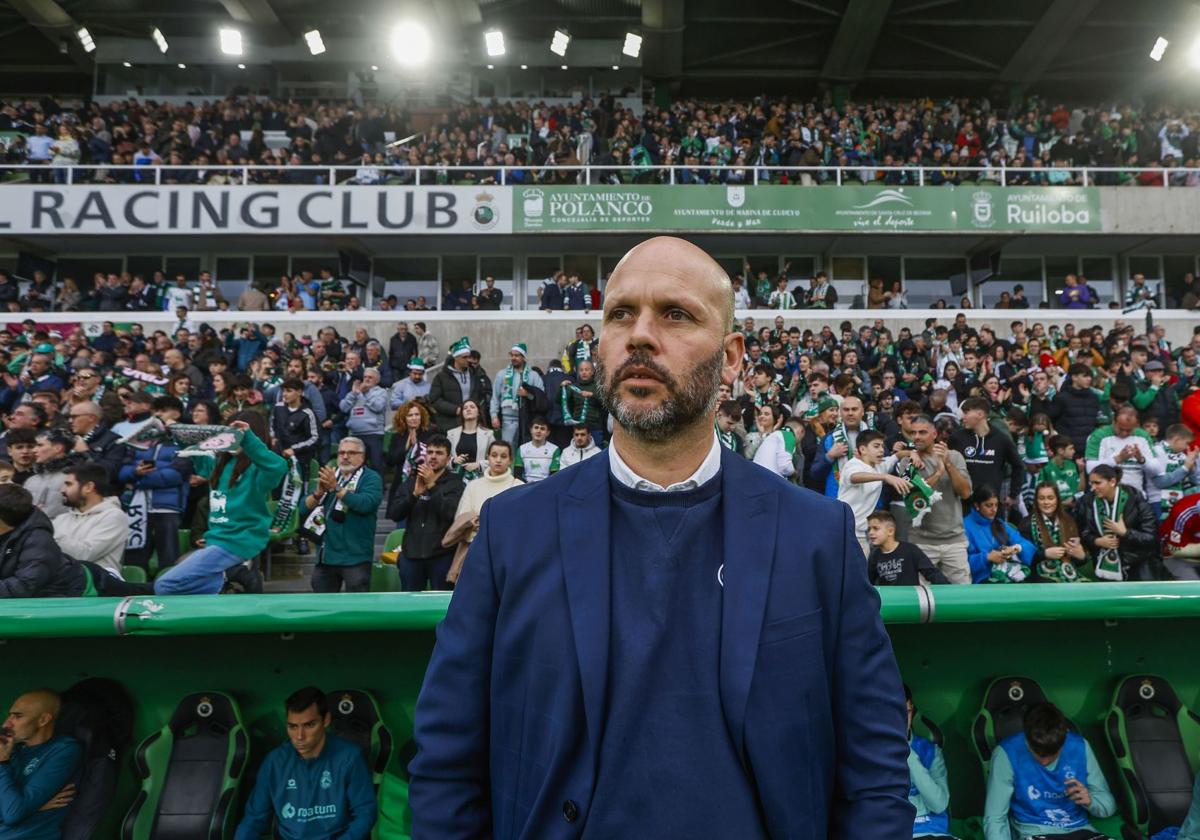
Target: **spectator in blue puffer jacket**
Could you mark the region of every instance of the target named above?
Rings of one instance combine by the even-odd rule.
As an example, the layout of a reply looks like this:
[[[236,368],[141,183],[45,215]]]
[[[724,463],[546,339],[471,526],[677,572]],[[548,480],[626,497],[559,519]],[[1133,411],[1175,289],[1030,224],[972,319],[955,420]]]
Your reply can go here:
[[[132,449],[119,473],[119,483],[132,489],[134,496],[130,510],[131,540],[140,525],[144,538],[143,548],[126,551],[125,563],[148,569],[150,554],[157,551],[159,571],[172,566],[178,560],[178,534],[188,499],[191,465],[190,460],[176,456],[180,447],[169,443],[162,443],[145,450]],[[153,399],[152,413],[167,425],[177,422],[182,414],[182,405],[176,397],[162,396]]]

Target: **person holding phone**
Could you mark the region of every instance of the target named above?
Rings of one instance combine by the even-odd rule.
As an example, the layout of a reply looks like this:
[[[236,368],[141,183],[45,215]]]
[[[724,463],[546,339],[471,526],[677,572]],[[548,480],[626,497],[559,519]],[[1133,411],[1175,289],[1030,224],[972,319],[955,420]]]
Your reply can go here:
[[[1035,510],[1021,522],[1019,529],[1022,536],[1034,545],[1033,569],[1035,582],[1050,582],[1071,583],[1080,580],[1076,567],[1087,559],[1076,521],[1066,510],[1057,483],[1050,481],[1041,481],[1035,486]]]
[[[1090,817],[1104,818],[1116,814],[1116,803],[1091,748],[1083,737],[1071,729],[1068,720],[1057,707],[1049,703],[1039,703],[1028,708],[1023,717],[1023,730],[1003,740],[993,752],[989,768],[983,825],[985,840],[1010,840],[1014,837],[1031,838],[1052,837],[1056,840],[1108,840],[1108,836],[1096,830],[1090,823]]]

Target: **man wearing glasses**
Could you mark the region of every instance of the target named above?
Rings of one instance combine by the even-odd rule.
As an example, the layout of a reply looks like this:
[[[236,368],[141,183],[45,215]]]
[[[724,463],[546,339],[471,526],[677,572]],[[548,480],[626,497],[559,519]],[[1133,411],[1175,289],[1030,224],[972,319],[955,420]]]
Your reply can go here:
[[[90,401],[85,401],[70,405],[68,412],[68,421],[71,433],[75,435],[74,452],[87,455],[90,460],[103,466],[108,473],[110,481],[115,481],[119,470],[123,463],[127,448],[118,443],[119,437],[112,432],[102,416],[100,405]]]
[[[72,405],[88,402],[97,404],[106,423],[110,425],[121,420],[123,413],[121,401],[114,390],[104,385],[99,372],[92,368],[81,368],[75,373],[69,399]]]
[[[320,593],[340,592],[344,586],[347,592],[369,592],[371,566],[373,559],[377,512],[383,493],[381,475],[365,464],[366,448],[361,438],[350,436],[339,441],[336,468],[321,466],[316,489],[302,501],[300,515],[304,525],[303,531],[318,544],[318,560],[311,579],[313,591]]]

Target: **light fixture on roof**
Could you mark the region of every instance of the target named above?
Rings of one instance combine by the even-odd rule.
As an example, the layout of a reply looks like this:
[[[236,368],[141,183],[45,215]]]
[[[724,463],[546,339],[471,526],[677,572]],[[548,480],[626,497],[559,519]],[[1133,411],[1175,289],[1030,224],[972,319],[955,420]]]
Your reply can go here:
[[[374,64],[370,66],[370,70],[377,72],[379,71],[379,66]]]
[[[620,70],[619,65],[614,64],[614,65],[611,66],[611,69],[615,71]]]
[[[428,29],[422,23],[410,20],[401,22],[394,27],[391,33],[391,46],[396,59],[402,64],[408,66],[416,66],[426,62],[431,54],[431,41]]]
[[[561,70],[565,70],[564,71],[568,69],[568,65],[567,64],[563,64],[562,66],[561,64]]]
[[[1193,69],[1200,69],[1200,38],[1197,38],[1189,48],[1186,55],[1188,63]]]
[[[132,66],[131,62],[127,61],[123,61],[123,67],[127,68],[131,68]]]
[[[177,65],[178,69],[186,69],[187,67],[188,66],[184,63],[178,63]]]
[[[315,56],[319,55],[327,51],[321,35],[318,29],[313,29],[304,33],[304,38],[311,54]]]
[[[219,38],[221,53],[228,55],[241,55],[243,51],[242,42],[242,36],[240,30],[232,28],[221,28],[219,31]]]
[[[554,33],[550,46],[551,52],[562,57],[565,57],[570,41],[570,36],[565,30],[557,29]]]
[[[487,55],[491,57],[500,56],[505,54],[505,46],[503,32],[499,30],[492,30],[485,33],[485,44]]]
[[[528,65],[526,64],[521,64],[520,67],[521,70],[526,70],[528,69]]]
[[[89,31],[85,26],[80,26],[76,32],[77,38],[86,53],[92,53],[96,48],[96,44]]]
[[[486,64],[486,69],[491,70],[495,69],[495,64],[488,64],[487,66]]]
[[[1157,39],[1149,55],[1151,59],[1157,62],[1161,61],[1170,42],[1165,38],[1160,36]]]
[[[151,34],[153,40],[161,52],[165,54],[168,50],[168,42],[158,27],[154,27]]]
[[[623,54],[632,58],[636,58],[639,56],[643,38],[637,34],[630,32],[626,34],[622,50]]]
[[[237,68],[241,70],[245,70],[247,66],[243,63],[238,63]]]

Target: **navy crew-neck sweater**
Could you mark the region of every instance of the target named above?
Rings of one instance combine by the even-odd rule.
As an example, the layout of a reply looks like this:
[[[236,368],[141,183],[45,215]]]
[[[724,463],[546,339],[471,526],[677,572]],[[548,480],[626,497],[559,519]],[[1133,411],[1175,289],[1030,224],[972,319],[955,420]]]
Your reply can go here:
[[[651,493],[632,490],[611,478],[611,621],[607,706],[593,806],[584,830],[584,838],[643,837],[732,837],[747,840],[766,837],[754,790],[728,734],[719,694],[723,544],[721,477],[717,476],[693,491]]]

